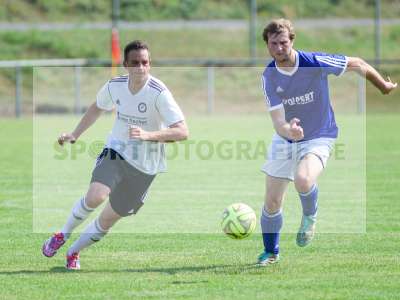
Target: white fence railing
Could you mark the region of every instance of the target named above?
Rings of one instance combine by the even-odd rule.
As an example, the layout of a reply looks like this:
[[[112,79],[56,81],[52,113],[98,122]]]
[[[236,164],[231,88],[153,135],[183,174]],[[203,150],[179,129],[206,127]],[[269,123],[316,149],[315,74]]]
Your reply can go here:
[[[44,60],[28,60],[0,61],[0,68],[15,69],[15,116],[20,117],[22,113],[23,97],[23,74],[22,70],[25,68],[46,67],[70,67],[74,69],[74,107],[72,111],[76,113],[82,113],[81,91],[82,79],[81,73],[83,67],[93,67],[97,66],[110,67],[110,61],[104,60],[82,59],[46,59]],[[262,68],[267,63],[267,59],[199,59],[180,59],[170,60],[157,60],[152,62],[153,67],[203,67],[207,69],[206,73],[207,91],[205,94],[207,98],[207,113],[213,113],[215,106],[215,70],[224,67],[258,67]],[[358,100],[357,111],[361,112],[365,112],[365,80],[361,78],[358,85]],[[400,60],[384,60],[379,63],[382,65],[400,65]]]

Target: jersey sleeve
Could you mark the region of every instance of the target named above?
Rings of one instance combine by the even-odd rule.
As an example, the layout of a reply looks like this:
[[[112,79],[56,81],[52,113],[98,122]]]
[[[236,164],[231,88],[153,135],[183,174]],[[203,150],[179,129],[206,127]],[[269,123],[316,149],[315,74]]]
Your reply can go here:
[[[113,109],[113,103],[111,95],[109,88],[109,82],[107,82],[99,91],[97,94],[96,101],[97,107],[101,109],[109,111]]]
[[[273,110],[278,109],[283,106],[283,104],[281,99],[277,94],[275,90],[274,92],[273,86],[267,79],[267,75],[266,77],[264,73],[261,79],[262,81],[262,87],[265,98],[266,103],[269,111]]]
[[[328,75],[331,74],[338,76],[342,75],[345,71],[347,67],[348,58],[346,56],[338,54],[337,54],[315,53],[315,60],[318,65],[318,66],[322,68],[322,72]]]
[[[169,90],[165,90],[161,92],[156,101],[156,107],[159,112],[161,116],[161,117],[167,126],[170,126],[180,121],[184,121],[184,116],[180,108],[173,97],[170,91]]]

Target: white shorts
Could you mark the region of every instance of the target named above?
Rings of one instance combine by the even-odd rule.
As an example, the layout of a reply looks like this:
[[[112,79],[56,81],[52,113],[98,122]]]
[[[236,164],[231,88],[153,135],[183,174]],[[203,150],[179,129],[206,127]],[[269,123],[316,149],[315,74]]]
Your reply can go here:
[[[326,167],[327,161],[334,146],[335,140],[334,138],[319,138],[296,143],[290,143],[277,134],[276,133],[273,137],[267,153],[267,160],[263,165],[261,170],[270,176],[280,178],[288,179],[292,181],[294,180],[294,175],[297,169],[299,162],[304,158],[306,154],[313,153],[319,158],[324,168]]]

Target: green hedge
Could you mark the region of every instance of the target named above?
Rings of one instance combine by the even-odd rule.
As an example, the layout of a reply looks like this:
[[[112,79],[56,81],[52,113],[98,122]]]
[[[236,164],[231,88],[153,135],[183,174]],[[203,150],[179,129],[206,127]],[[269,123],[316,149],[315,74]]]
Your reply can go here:
[[[240,19],[247,18],[249,13],[249,0],[120,0],[121,6],[121,19],[127,21],[178,19]],[[14,0],[5,2],[0,8],[0,21],[57,21],[61,22],[74,21],[82,22],[89,21],[106,21],[111,19],[111,7],[112,0]],[[347,17],[370,18],[374,16],[374,10],[375,0],[282,0],[278,1],[268,0],[257,0],[259,17],[266,17],[312,18],[335,17]],[[382,12],[382,17],[393,17],[397,18],[400,14],[400,6],[398,0],[381,0]]]

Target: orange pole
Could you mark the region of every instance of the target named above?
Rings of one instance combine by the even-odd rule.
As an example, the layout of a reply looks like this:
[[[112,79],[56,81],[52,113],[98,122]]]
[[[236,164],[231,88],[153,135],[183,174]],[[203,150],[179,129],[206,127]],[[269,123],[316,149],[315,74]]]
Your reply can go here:
[[[119,33],[117,28],[113,28],[112,30],[111,43],[111,50],[112,70],[112,75],[114,78],[117,74],[117,68],[121,63],[120,43],[119,40]]]

